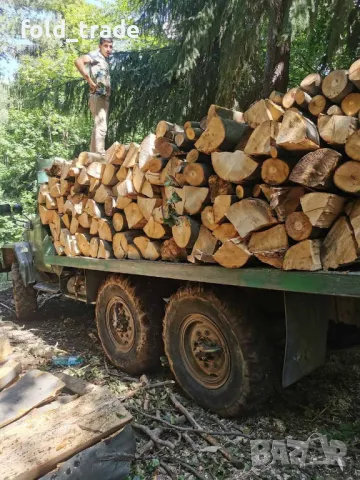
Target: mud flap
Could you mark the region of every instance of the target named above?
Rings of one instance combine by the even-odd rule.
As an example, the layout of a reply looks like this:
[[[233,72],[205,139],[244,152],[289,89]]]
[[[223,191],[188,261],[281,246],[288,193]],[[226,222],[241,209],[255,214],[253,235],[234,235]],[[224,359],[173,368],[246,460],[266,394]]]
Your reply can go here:
[[[328,324],[330,319],[334,317],[334,301],[333,297],[321,295],[284,292],[286,327],[286,346],[283,369],[282,386],[287,387],[325,363]]]
[[[36,281],[36,270],[34,265],[32,248],[30,242],[18,242],[14,244],[15,257],[16,256],[19,266],[20,273],[25,286],[32,284]]]

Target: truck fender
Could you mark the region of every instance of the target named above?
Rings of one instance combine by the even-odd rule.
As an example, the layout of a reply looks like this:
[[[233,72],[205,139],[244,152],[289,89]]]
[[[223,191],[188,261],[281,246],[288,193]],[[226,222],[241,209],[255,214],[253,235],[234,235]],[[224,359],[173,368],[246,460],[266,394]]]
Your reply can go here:
[[[36,271],[33,259],[33,253],[31,245],[29,242],[18,242],[14,244],[14,250],[15,256],[19,265],[20,273],[25,286],[35,283],[36,279]]]

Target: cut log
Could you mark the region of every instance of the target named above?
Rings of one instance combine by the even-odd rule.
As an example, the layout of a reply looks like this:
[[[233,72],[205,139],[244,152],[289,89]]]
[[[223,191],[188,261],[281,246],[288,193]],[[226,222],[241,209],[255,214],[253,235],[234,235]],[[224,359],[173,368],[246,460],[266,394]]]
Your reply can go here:
[[[360,200],[356,200],[352,202],[351,202],[346,206],[345,210],[347,215],[348,215],[350,223],[353,229],[355,238],[359,249],[360,245]]]
[[[348,116],[338,116],[340,115],[325,116],[325,115],[318,118],[318,127],[320,135],[329,145],[333,145],[337,146],[344,145],[349,137],[351,135],[356,131],[358,126],[358,119]]]
[[[105,215],[109,217],[112,217],[117,210],[116,206],[117,200],[118,199],[112,196],[110,197],[108,197],[104,203],[104,207]]]
[[[77,178],[75,183],[82,186],[86,186],[90,185],[90,178],[85,167],[83,167],[80,169],[80,173],[78,177]],[[71,186],[75,186],[74,185],[73,183],[70,187],[71,189]],[[66,179],[65,181],[62,182],[66,182]],[[65,192],[64,195],[66,194]]]
[[[316,125],[308,119],[293,111],[290,110],[285,113],[279,132],[277,139],[277,144],[286,150],[293,151],[299,151],[303,150],[307,151],[319,149],[320,141],[318,131]]]
[[[299,209],[300,205],[300,198],[304,195],[306,191],[303,187],[270,187],[270,203],[271,207],[275,212],[277,217],[280,222],[285,222],[288,215]]]
[[[320,234],[320,230],[312,226],[311,222],[306,214],[302,212],[292,212],[286,219],[285,227],[287,233],[290,238],[298,242],[304,240],[318,237]]]
[[[235,189],[234,185],[216,175],[211,175],[208,180],[210,192],[210,199],[212,203],[214,202],[215,198],[219,195],[231,195],[235,193]]]
[[[129,168],[134,167],[134,165],[138,163],[139,153],[140,149],[140,145],[134,142],[129,145],[129,148],[125,159],[123,163],[124,168]]]
[[[173,143],[169,142],[157,142],[157,151],[163,158],[170,159],[171,157],[175,155],[180,154],[181,151],[177,145]]]
[[[289,176],[290,172],[290,168],[288,163],[278,158],[269,158],[262,163],[261,170],[261,177],[264,182],[270,185],[281,185],[286,182]]]
[[[201,214],[201,218],[203,225],[212,231],[216,229],[218,225],[215,221],[214,214],[214,210],[212,206],[207,206],[202,210]]]
[[[50,223],[49,225],[52,239],[55,241],[59,241],[60,236],[60,232],[56,229],[54,223]]]
[[[334,182],[337,187],[346,192],[357,195],[360,194],[360,162],[356,161],[348,161],[343,164],[335,171],[334,178]]]
[[[255,128],[250,137],[245,147],[244,152],[247,155],[264,156],[264,155],[269,156],[271,152],[271,148],[276,145],[276,141],[280,128],[280,123],[273,121],[266,121],[261,124]]]
[[[240,268],[244,266],[248,262],[252,255],[247,248],[246,245],[238,241],[238,239],[232,239],[224,242],[214,255],[214,260],[222,266],[226,268]]]
[[[48,184],[41,184],[39,188],[38,197],[38,203],[41,204],[45,204],[46,202],[46,196],[49,192],[49,189]]]
[[[341,266],[350,264],[358,259],[358,245],[356,241],[355,236],[349,221],[346,217],[341,216],[335,223],[327,235],[324,241],[322,251],[322,259],[324,270],[335,269]]]
[[[294,245],[288,249],[285,255],[283,266],[283,270],[317,271],[322,269],[322,265],[320,256],[321,242],[320,240],[305,240],[301,242]]]
[[[86,233],[87,231],[88,230],[79,225],[79,222],[77,217],[73,216],[71,220],[70,226],[70,230],[69,228],[71,234],[74,235],[77,233]]]
[[[140,145],[138,161],[139,168],[144,172],[148,170],[150,161],[156,153],[155,145],[155,141],[156,137],[155,134],[150,134],[144,138]]]
[[[349,73],[349,79],[360,91],[360,59],[358,59],[350,66]]]
[[[304,109],[308,109],[310,103],[312,99],[312,97],[307,93],[302,90],[298,89],[296,93],[295,98],[296,103],[300,108]]]
[[[89,192],[92,194],[94,194],[101,184],[101,181],[98,179],[91,177],[90,176]]]
[[[234,152],[215,152],[211,154],[212,164],[216,174],[221,178],[226,181],[240,184],[255,180],[259,178],[260,170],[258,162],[254,160],[243,152],[238,150]]]
[[[114,258],[114,256],[112,246],[110,243],[105,240],[99,239],[99,245],[97,258],[103,259],[107,259]]]
[[[299,88],[295,87],[288,90],[288,92],[284,95],[282,105],[286,110],[296,105],[296,93],[298,92]]]
[[[55,184],[54,182],[53,185],[49,186],[49,193],[52,197],[56,199],[57,198],[61,196],[62,196],[61,190],[60,183],[58,180]]]
[[[159,173],[155,173],[148,171],[145,173],[145,177],[146,179],[144,183],[148,182],[150,185],[159,186],[164,186],[164,184],[161,180],[161,172]]]
[[[63,214],[64,212],[64,206],[65,200],[64,202],[64,197],[58,197],[56,200],[57,205],[57,209],[60,214]]]
[[[129,248],[134,242],[135,238],[142,236],[143,232],[140,230],[136,231],[134,230],[132,231],[123,232],[119,233],[116,233],[113,238],[113,246],[114,254],[116,258],[121,259],[128,257]]]
[[[235,228],[231,223],[223,223],[215,228],[213,231],[213,235],[222,243],[225,243],[225,241],[236,238],[238,237],[238,233]]]
[[[132,169],[129,169],[127,175],[127,179],[122,182],[120,182],[113,187],[113,194],[119,197],[125,197],[127,196],[131,198],[135,198],[137,195],[133,182],[133,174]]]
[[[217,197],[216,197],[213,205],[214,221],[216,224],[220,224],[226,220],[226,215],[229,210],[230,206],[237,201],[238,201],[238,197],[231,195],[221,195]]]
[[[137,245],[129,245],[128,248],[127,258],[131,260],[140,260],[142,257],[140,250],[135,246]]]
[[[281,224],[262,232],[256,232],[252,234],[247,248],[263,263],[265,263],[277,268],[282,268],[285,254],[289,246],[287,234],[284,225]]]
[[[360,93],[352,93],[348,95],[342,100],[341,105],[342,110],[346,115],[351,116],[357,117],[359,113],[360,109]]]
[[[194,144],[195,140],[190,140],[187,135],[186,133],[178,133],[175,137],[175,143],[181,151],[188,151],[192,149]],[[199,135],[200,136],[203,131],[201,128],[195,130],[198,130],[201,132]],[[189,132],[190,130],[191,132],[196,129],[189,128]]]
[[[91,218],[90,229],[90,234],[93,235],[97,235],[98,233],[99,223],[99,219],[95,218]]]
[[[113,215],[112,224],[113,222],[113,227],[116,232],[120,232],[127,229],[128,227],[125,216],[125,214],[121,213],[116,213]]]
[[[79,248],[83,256],[88,257],[90,257],[90,247],[91,235],[84,233],[81,233],[77,234],[77,240]]]
[[[149,238],[158,240],[161,239],[165,238],[169,238],[171,235],[170,227],[167,226],[160,223],[156,222],[152,216],[151,216],[144,228],[143,227],[144,232]]]
[[[120,210],[124,210],[126,206],[128,206],[131,202],[132,204],[132,199],[127,197],[118,197],[116,203],[116,208]]]
[[[306,187],[317,189],[325,189],[331,187],[333,174],[339,163],[342,157],[342,155],[334,150],[327,148],[323,148],[309,153],[303,157],[301,159],[295,166],[290,176],[290,181],[300,184]]]
[[[351,134],[347,139],[345,146],[345,151],[348,156],[352,159],[358,161],[360,161],[360,130],[357,130],[357,131]]]
[[[241,112],[232,110],[213,104],[209,107],[209,109],[207,114],[206,123],[209,124],[211,120],[214,116],[218,116],[224,118],[230,119],[235,121],[239,123],[243,123],[245,122],[244,118],[244,114]],[[190,125],[195,128],[195,125]],[[183,127],[185,128],[186,123]],[[199,126],[200,128],[200,123]]]
[[[207,201],[209,196],[209,188],[200,187],[184,186],[183,191],[185,198],[184,208],[184,212],[190,215],[194,215],[200,213],[202,210],[204,205]]]
[[[160,207],[162,204],[162,199],[160,198],[150,198],[138,197],[138,201],[137,202],[140,210],[143,216],[146,220],[149,220],[151,216],[154,209],[155,208]],[[165,187],[168,188],[174,188],[172,187]]]
[[[199,139],[203,132],[204,131],[200,128],[195,128],[191,127],[186,129],[185,133],[188,140],[188,146],[191,148],[192,143]],[[178,145],[179,147],[181,146],[179,145]]]
[[[218,241],[206,227],[202,225],[200,229],[199,235],[193,247],[191,254],[188,258],[188,261],[192,263],[202,262],[203,263],[216,263],[213,256],[216,250],[218,243]]]
[[[120,146],[119,142],[114,142],[105,152],[105,160],[107,164],[113,164],[113,160],[117,161],[116,160],[116,153]]]
[[[58,177],[61,175],[62,169],[64,166],[70,164],[66,160],[59,157],[55,157],[51,166],[50,167],[45,169],[46,172],[49,176]]]
[[[282,106],[283,99],[284,95],[285,94],[280,92],[273,90],[275,91],[272,91],[269,97],[270,100],[276,104],[280,106]]]
[[[308,106],[308,108],[311,114],[315,116],[326,113],[330,106],[330,103],[326,97],[322,95],[315,95],[311,100]]]
[[[106,166],[104,163],[97,162],[93,162],[87,167],[86,171],[87,175],[97,179],[100,180],[101,180]]]
[[[230,207],[226,216],[234,226],[242,239],[246,238],[252,232],[263,229],[277,223],[276,219],[272,215],[270,207],[267,202],[257,199],[244,199],[234,204]]]
[[[191,163],[185,166],[184,171],[184,176],[187,183],[192,186],[198,187],[208,185],[208,181],[209,177],[213,174],[213,168],[209,165],[203,164],[196,162],[198,163]]]
[[[318,73],[312,73],[308,75],[301,81],[300,88],[307,93],[312,96],[317,95],[321,90],[322,78],[320,74]]]
[[[195,147],[201,152],[209,154],[218,150],[232,150],[241,141],[242,137],[248,133],[248,126],[244,123],[238,123],[232,120],[214,116],[208,124],[207,128],[200,137],[195,144]]]
[[[253,191],[253,187],[249,186],[236,185],[236,190],[235,192],[238,199],[241,199],[246,198],[252,196]]]
[[[116,177],[119,182],[123,182],[127,178],[129,169],[121,165],[120,169],[116,172]]]
[[[344,97],[349,94],[353,90],[354,86],[350,81],[346,70],[335,70],[325,77],[322,84],[322,91],[324,95],[334,103],[340,104]]]
[[[199,234],[200,229],[200,225],[197,221],[192,218],[184,216],[180,216],[177,220],[177,224],[172,227],[172,234],[175,241],[177,245],[181,248],[192,248]]]
[[[60,234],[60,238],[59,240],[61,245],[64,247],[66,246],[66,242],[67,238],[71,236],[70,231],[66,228],[62,228]]]
[[[152,215],[154,219],[157,223],[164,224],[164,218],[167,217],[168,217],[168,206],[161,206],[153,209]]]
[[[160,157],[153,156],[149,162],[148,167],[148,171],[152,173],[160,173],[165,167],[169,160],[164,158]]]
[[[110,164],[106,164],[102,175],[102,183],[107,186],[114,186],[117,182],[118,184],[118,180],[116,176],[117,169],[114,165]]]
[[[97,237],[92,237],[90,241],[90,257],[95,258],[97,258],[98,254],[99,246],[99,238]]]
[[[124,211],[125,213],[126,219],[129,229],[142,229],[146,225],[147,221],[142,214],[139,207],[137,203],[134,202],[125,207]]]
[[[200,122],[194,121],[188,121],[183,125],[183,129],[184,131],[188,128],[201,128],[200,126]]]
[[[120,145],[116,152],[116,158],[108,162],[117,165],[122,165],[124,161],[129,150],[129,145],[127,144],[124,144]]]
[[[170,180],[175,186],[181,186],[185,184],[185,179],[182,179],[182,173],[187,163],[176,157],[172,157],[167,164],[163,170],[160,175],[160,180],[163,185]]]
[[[162,137],[166,137],[172,139],[174,139],[175,134],[178,133],[182,133],[183,131],[182,127],[178,125],[162,120],[157,124],[156,131],[156,136],[157,138]]]
[[[91,224],[91,217],[85,212],[82,213],[82,214],[78,216],[78,221],[80,226],[86,229],[89,229]]]
[[[88,166],[92,163],[98,162],[99,163],[105,163],[106,161],[105,156],[99,153],[91,152],[81,152],[76,162],[75,166],[78,167],[84,166]]]
[[[303,196],[300,200],[303,212],[307,215],[312,225],[312,226],[322,228],[330,228],[331,226],[344,209],[346,199],[337,195],[323,192],[312,192]]]
[[[113,237],[116,232],[113,226],[113,224],[111,220],[105,219],[101,219],[98,223],[98,235],[100,239],[105,240],[109,242],[112,242]]]
[[[47,209],[50,210],[56,210],[57,208],[56,198],[52,197],[49,193],[45,195],[45,204]]]
[[[70,227],[71,222],[71,218],[68,214],[64,214],[62,217],[62,220],[66,228],[69,229]]]
[[[134,242],[136,246],[140,251],[143,258],[145,259],[154,261],[160,258],[161,242],[157,241],[152,241],[148,238],[144,236],[134,238]]]
[[[269,120],[274,120],[269,109],[268,108],[265,100],[260,100],[252,105],[249,109],[244,112],[244,120],[251,128],[255,128],[262,123]]]
[[[160,253],[162,261],[175,262],[185,262],[187,258],[187,250],[184,248],[180,248],[176,243],[173,237],[164,241],[161,245]]]
[[[330,116],[333,115],[344,115],[344,113],[341,108],[337,105],[333,105],[329,107],[326,113]]]
[[[98,203],[104,204],[109,197],[112,197],[112,189],[109,187],[103,184],[102,183],[96,191],[94,196],[94,200]]]
[[[211,156],[200,152],[196,149],[192,149],[188,153],[186,157],[186,162],[189,163],[193,163],[197,162],[207,164],[211,164]]]
[[[60,191],[62,196],[66,196],[70,194],[71,187],[75,184],[74,183],[67,180],[60,180]],[[85,174],[86,176],[86,172],[84,168]],[[79,175],[78,180],[80,176],[81,175]]]
[[[103,205],[98,204],[95,200],[91,199],[88,199],[84,210],[87,213],[92,217],[99,218],[103,218],[105,215],[105,213]]]
[[[141,190],[141,194],[149,198],[154,198],[156,194],[157,192],[158,194],[158,190],[156,190],[156,186],[154,186],[147,180],[145,180],[143,186]]]
[[[138,194],[140,194],[142,190],[143,185],[145,181],[145,175],[136,164],[133,169],[132,179],[135,190]]]

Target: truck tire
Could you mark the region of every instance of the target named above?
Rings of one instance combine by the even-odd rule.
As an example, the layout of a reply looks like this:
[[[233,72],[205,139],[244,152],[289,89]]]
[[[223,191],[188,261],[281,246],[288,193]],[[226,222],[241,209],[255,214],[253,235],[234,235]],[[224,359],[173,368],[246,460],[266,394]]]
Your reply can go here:
[[[138,375],[157,366],[160,362],[160,358],[163,353],[163,347],[161,335],[163,311],[161,298],[157,303],[149,281],[144,282],[140,279],[133,285],[125,278],[119,275],[110,275],[99,288],[96,305],[96,317],[98,332],[104,351],[111,362],[122,371],[134,375]]]
[[[164,321],[163,335],[165,350],[170,366],[177,381],[186,393],[202,406],[225,417],[232,417],[251,409],[266,399],[272,391],[271,357],[265,346],[264,324],[257,325],[258,317],[249,315],[244,301],[239,297],[240,291],[229,287],[216,287],[216,295],[211,290],[200,287],[183,287],[171,298],[166,310]]]
[[[18,319],[25,320],[32,316],[31,315],[37,308],[37,298],[36,291],[30,286],[25,286],[20,273],[19,264],[17,263],[13,263],[11,269],[11,273],[13,289],[13,294],[15,309],[16,314]]]

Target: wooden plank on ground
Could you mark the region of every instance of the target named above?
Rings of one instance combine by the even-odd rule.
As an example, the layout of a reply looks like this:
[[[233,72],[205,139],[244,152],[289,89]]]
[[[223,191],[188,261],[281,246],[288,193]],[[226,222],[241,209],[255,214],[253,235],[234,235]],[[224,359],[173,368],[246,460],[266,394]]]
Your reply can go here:
[[[16,379],[17,379],[22,370],[21,365],[20,363],[11,359],[0,365],[0,390],[1,390],[11,383]]]
[[[0,428],[18,419],[37,406],[48,400],[53,399],[57,394],[64,387],[64,383],[59,379],[49,373],[34,369],[28,372],[15,384],[4,391],[0,393]]]
[[[13,480],[31,480],[43,475],[55,468],[57,464],[69,458],[78,452],[94,444],[125,426],[132,418],[122,405],[121,400],[112,394],[105,391],[95,390],[67,404],[61,406],[55,410],[35,412],[0,430],[0,461],[2,478],[7,478]]]
[[[54,374],[64,383],[66,388],[76,394],[80,396],[84,395],[91,392],[95,388],[104,388],[102,387],[96,387],[95,385],[78,378],[71,376],[62,372]]]

